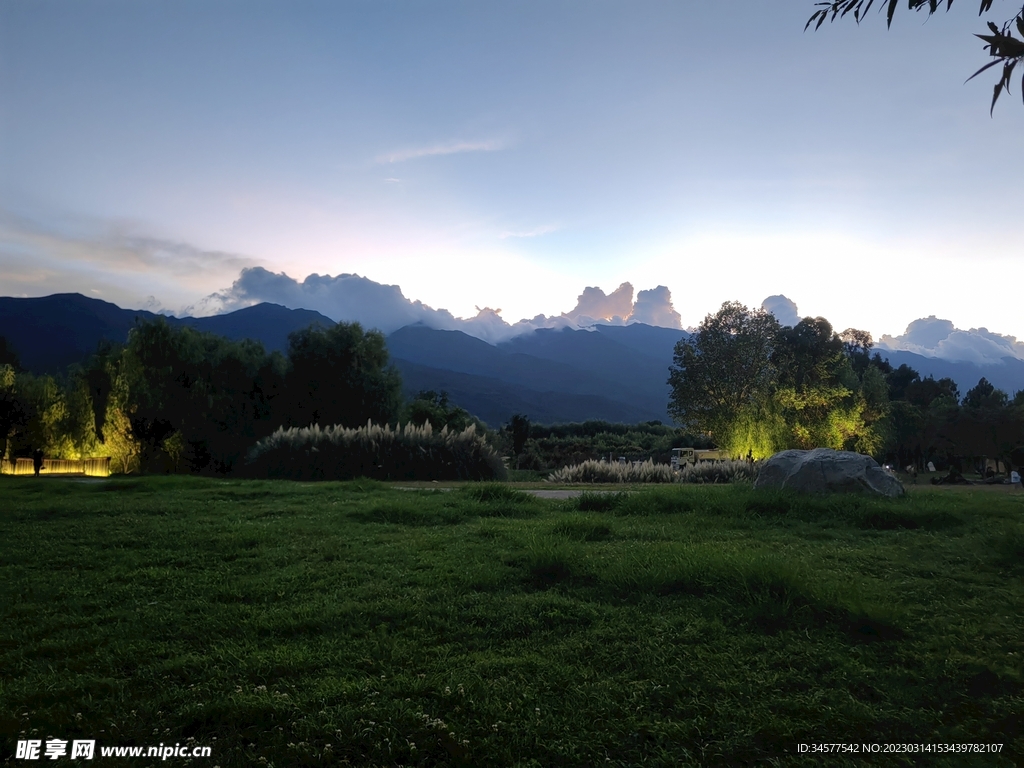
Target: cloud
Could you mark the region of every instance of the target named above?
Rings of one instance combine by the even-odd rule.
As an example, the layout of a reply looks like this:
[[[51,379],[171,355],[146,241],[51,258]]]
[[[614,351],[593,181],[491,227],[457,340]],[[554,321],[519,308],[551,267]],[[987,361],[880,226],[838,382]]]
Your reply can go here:
[[[632,303],[633,287],[626,282],[608,296],[600,288],[588,287],[580,296],[574,311],[558,316],[540,315],[511,324],[501,317],[501,309],[477,308],[477,314],[470,318],[457,318],[445,309],[434,309],[420,302],[407,299],[398,285],[385,285],[355,274],[325,275],[311,274],[301,282],[283,273],[274,273],[261,267],[245,268],[230,288],[210,295],[185,310],[188,315],[205,316],[229,312],[263,302],[273,303],[295,309],[313,309],[338,322],[358,322],[366,328],[376,328],[387,334],[407,325],[419,323],[440,330],[458,330],[493,344],[542,328],[586,328],[598,323],[642,322],[679,328],[679,316],[672,307],[670,291],[663,286],[639,293],[636,305]]]
[[[165,303],[179,303],[211,284],[217,284],[259,261],[236,253],[198,248],[187,243],[138,234],[134,225],[78,219],[45,224],[0,209],[0,272],[4,277],[4,292],[34,295],[82,291],[82,285],[88,285],[91,294],[123,306],[138,307],[149,306],[154,281],[160,283]]]
[[[669,289],[664,286],[658,286],[654,289],[638,291],[637,300],[627,322],[638,322],[661,327],[681,329],[681,318],[679,313],[674,310]]]
[[[573,310],[564,314],[567,319],[592,323],[606,321],[616,324],[622,324],[633,313],[633,286],[628,282],[624,282],[614,291],[607,296],[600,287],[586,287],[578,297],[577,304]]]
[[[932,316],[915,320],[909,324],[904,334],[900,336],[883,335],[877,344],[879,348],[912,352],[920,355],[957,362],[969,362],[982,365],[1003,363],[1006,357],[1024,360],[1024,343],[1011,336],[994,333],[983,327],[966,330],[957,329],[952,322]]]
[[[773,314],[780,325],[793,327],[797,325],[801,319],[799,315],[797,305],[791,300],[783,295],[774,295],[766,298],[762,303],[761,308]]]
[[[488,152],[500,150],[506,146],[502,140],[493,139],[482,141],[459,141],[412,148],[404,148],[380,155],[375,159],[379,163],[396,163],[423,157],[457,154],[472,152]]]
[[[326,275],[310,274],[301,283],[284,273],[274,273],[261,267],[245,268],[229,289],[208,296],[187,310],[197,316],[224,313],[263,302],[269,302],[292,308],[302,308],[316,310],[339,322],[359,322],[369,328],[376,328],[388,333],[406,325],[422,322],[436,328],[453,329],[457,320],[445,310],[435,310],[417,301],[409,301],[398,286],[381,284],[355,274]]]

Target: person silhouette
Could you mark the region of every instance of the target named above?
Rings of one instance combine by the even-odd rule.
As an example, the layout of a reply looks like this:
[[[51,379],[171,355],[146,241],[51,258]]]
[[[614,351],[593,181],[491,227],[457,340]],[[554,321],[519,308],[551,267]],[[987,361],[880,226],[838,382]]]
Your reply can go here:
[[[43,464],[43,458],[44,454],[42,449],[36,449],[33,453],[33,464],[35,476],[39,477]]]

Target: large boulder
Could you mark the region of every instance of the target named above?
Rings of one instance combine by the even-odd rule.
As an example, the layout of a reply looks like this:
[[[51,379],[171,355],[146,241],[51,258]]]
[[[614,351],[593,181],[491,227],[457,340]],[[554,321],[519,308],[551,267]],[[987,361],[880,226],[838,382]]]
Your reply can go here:
[[[754,484],[754,488],[782,488],[811,493],[850,492],[866,492],[896,498],[906,493],[903,485],[896,477],[885,470],[871,457],[853,452],[820,448],[809,451],[799,450],[787,450],[775,454],[764,463]]]

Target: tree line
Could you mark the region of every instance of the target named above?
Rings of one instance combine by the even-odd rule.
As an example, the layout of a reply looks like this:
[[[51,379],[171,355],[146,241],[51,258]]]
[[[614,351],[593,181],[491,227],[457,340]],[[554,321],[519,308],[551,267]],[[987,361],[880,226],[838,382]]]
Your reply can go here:
[[[826,447],[868,454],[901,467],[912,465],[922,468],[930,461],[943,468],[951,465],[964,472],[985,457],[1018,467],[1024,464],[1024,390],[1010,397],[983,378],[961,398],[957,384],[949,378],[925,378],[906,364],[895,367],[873,350],[873,340],[868,332],[850,328],[838,334],[825,318],[805,318],[793,327],[781,326],[770,312],[750,309],[737,302],[725,302],[718,312],[707,316],[694,335],[676,344],[668,382],[671,388],[669,412],[685,432],[704,436],[737,457],[763,458],[783,449]]]
[[[113,472],[158,471],[229,473],[241,466],[249,449],[281,427],[414,423],[460,431],[473,424],[501,454],[510,455],[515,468],[544,471],[602,456],[667,461],[673,446],[719,447],[739,458],[763,458],[786,448],[830,447],[861,452],[901,466],[971,469],[981,457],[1018,467],[1024,464],[1024,391],[1010,397],[984,379],[962,396],[953,380],[925,378],[905,364],[895,368],[874,351],[870,334],[852,328],[837,334],[825,318],[806,318],[793,327],[782,327],[770,313],[728,302],[676,346],[670,371],[670,412],[677,425],[587,423],[541,426],[520,413],[494,432],[441,392],[424,392],[404,403],[400,376],[389,360],[384,335],[352,323],[325,328],[314,326],[290,335],[287,353],[269,352],[252,340],[235,341],[186,327],[174,328],[161,319],[138,323],[124,344],[102,343],[94,354],[61,377],[37,376],[21,369],[16,356],[0,336],[0,457],[30,456],[37,448],[53,459],[110,456]]]
[[[311,424],[358,426],[430,421],[437,428],[463,429],[471,423],[483,426],[463,410],[449,403],[446,395],[427,391],[406,404],[399,373],[390,363],[383,333],[365,330],[357,323],[341,323],[329,328],[314,326],[290,335],[287,353],[267,352],[259,341],[235,341],[189,328],[174,328],[161,318],[136,324],[124,345],[103,342],[91,357],[61,377],[37,376],[21,369],[16,355],[0,336],[0,457],[30,456],[37,448],[53,459],[110,455],[112,472],[155,471],[230,473],[244,461],[247,450],[280,427],[305,427]]]

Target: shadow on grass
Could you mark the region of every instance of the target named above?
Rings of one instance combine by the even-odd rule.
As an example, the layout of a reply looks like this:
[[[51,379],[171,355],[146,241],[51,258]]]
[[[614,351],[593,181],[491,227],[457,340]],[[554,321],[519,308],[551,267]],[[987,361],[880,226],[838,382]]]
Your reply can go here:
[[[574,515],[561,520],[553,526],[551,530],[553,534],[572,540],[586,542],[610,540],[613,536],[613,529],[609,524],[589,517]]]
[[[903,635],[898,610],[873,599],[859,584],[832,578],[829,574],[815,573],[803,566],[773,557],[750,553],[725,552],[709,547],[695,547],[684,551],[659,553],[613,564],[601,577],[601,583],[618,599],[636,599],[651,595],[660,596],[687,595],[703,599],[721,613],[768,634],[797,628],[835,626],[859,642],[900,639]]]
[[[742,504],[742,509],[747,513],[763,519],[795,519],[807,522],[826,522],[841,523],[868,530],[942,530],[962,525],[964,521],[956,515],[946,511],[917,508],[913,499],[886,499],[857,494],[809,494],[780,490],[752,490]]]

